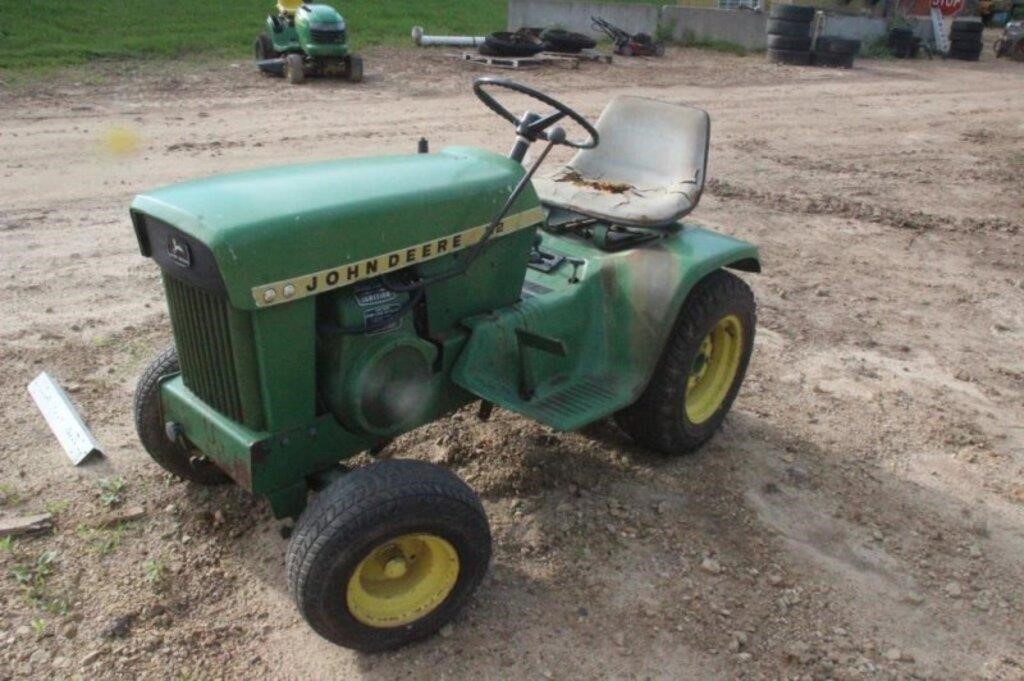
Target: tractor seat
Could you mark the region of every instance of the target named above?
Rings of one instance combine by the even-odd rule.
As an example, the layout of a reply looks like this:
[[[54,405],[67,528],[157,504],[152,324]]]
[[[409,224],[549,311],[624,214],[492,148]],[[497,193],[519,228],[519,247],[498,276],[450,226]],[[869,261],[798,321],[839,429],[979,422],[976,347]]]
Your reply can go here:
[[[277,8],[280,14],[294,15],[306,0],[277,0]]]
[[[617,96],[605,108],[595,126],[601,136],[598,147],[578,151],[569,163],[549,175],[534,180],[534,185],[542,203],[619,225],[642,227],[660,227],[670,225],[693,210],[698,203],[705,181],[710,122],[708,114],[701,109],[633,96]]]

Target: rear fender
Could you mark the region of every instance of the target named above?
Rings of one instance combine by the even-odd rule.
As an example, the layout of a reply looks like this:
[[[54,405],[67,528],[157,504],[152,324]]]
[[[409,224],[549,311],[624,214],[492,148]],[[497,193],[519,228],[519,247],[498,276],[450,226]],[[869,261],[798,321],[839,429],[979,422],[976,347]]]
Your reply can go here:
[[[573,430],[632,404],[645,389],[656,368],[683,305],[696,284],[711,273],[723,267],[759,272],[759,253],[754,245],[689,225],[661,239],[630,250],[611,253],[594,250],[593,246],[570,236],[546,235],[543,246],[580,264],[571,269],[565,265],[546,273],[529,270],[524,291],[529,293],[516,305],[466,320],[472,336],[453,370],[452,381],[482,398],[561,430]]]
[[[715,271],[726,268],[755,273],[762,271],[758,249],[752,244],[700,228],[688,227],[664,242],[664,249],[636,249],[630,252],[628,266],[619,268],[620,279],[629,282],[626,288],[635,317],[630,327],[630,355],[641,364],[639,373],[642,379],[634,385],[629,403],[636,400],[647,386],[673,330],[680,311],[697,283]]]

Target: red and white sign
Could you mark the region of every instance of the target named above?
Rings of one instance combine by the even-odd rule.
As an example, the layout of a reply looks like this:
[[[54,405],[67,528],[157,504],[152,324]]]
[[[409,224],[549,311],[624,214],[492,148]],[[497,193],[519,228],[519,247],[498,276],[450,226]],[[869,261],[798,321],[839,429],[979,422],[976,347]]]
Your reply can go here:
[[[931,0],[931,7],[937,8],[945,18],[946,17],[952,16],[961,12],[964,8],[965,0]]]

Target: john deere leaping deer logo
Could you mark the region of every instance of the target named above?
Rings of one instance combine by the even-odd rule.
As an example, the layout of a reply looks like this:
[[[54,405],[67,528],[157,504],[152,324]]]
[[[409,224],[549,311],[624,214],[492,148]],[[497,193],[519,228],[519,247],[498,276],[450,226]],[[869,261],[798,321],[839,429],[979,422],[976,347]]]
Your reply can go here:
[[[179,266],[185,268],[190,268],[192,263],[191,251],[186,241],[179,237],[172,235],[168,237],[167,246],[167,252],[170,259]]]

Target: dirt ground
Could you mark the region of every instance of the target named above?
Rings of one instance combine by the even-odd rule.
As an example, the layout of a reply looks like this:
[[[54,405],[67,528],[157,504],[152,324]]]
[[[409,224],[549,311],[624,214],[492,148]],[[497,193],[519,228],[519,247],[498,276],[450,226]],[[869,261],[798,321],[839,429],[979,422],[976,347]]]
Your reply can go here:
[[[611,96],[627,92],[706,107],[712,117],[710,184],[694,221],[761,245],[765,272],[747,276],[760,302],[757,342],[747,381],[722,432],[696,456],[671,460],[641,450],[609,422],[575,433],[556,433],[505,411],[480,424],[471,409],[403,437],[387,453],[447,464],[480,492],[493,525],[496,552],[489,575],[468,608],[440,635],[395,653],[367,657],[327,644],[306,627],[286,594],[283,565],[286,542],[265,503],[233,488],[199,489],[170,479],[141,452],[129,416],[135,377],[170,335],[156,268],[139,255],[126,210],[134,194],[154,186],[224,171],[335,157],[412,151],[421,135],[436,149],[455,142],[505,151],[513,131],[474,99],[469,84],[478,71],[433,52],[379,51],[368,56],[366,83],[312,82],[300,87],[259,77],[248,64],[162,65],[74,73],[0,96],[0,427],[0,517],[46,511],[55,515],[55,533],[0,546],[0,678],[583,678],[687,679],[1024,678],[1024,70],[1009,62],[861,61],[850,71],[771,66],[762,59],[675,48],[665,58],[514,74],[595,117]],[[76,469],[69,465],[24,388],[43,369],[65,383],[107,452],[107,460]],[[99,141],[118,126],[139,135],[137,154],[112,156]],[[104,518],[142,505],[145,516],[103,530]]]

